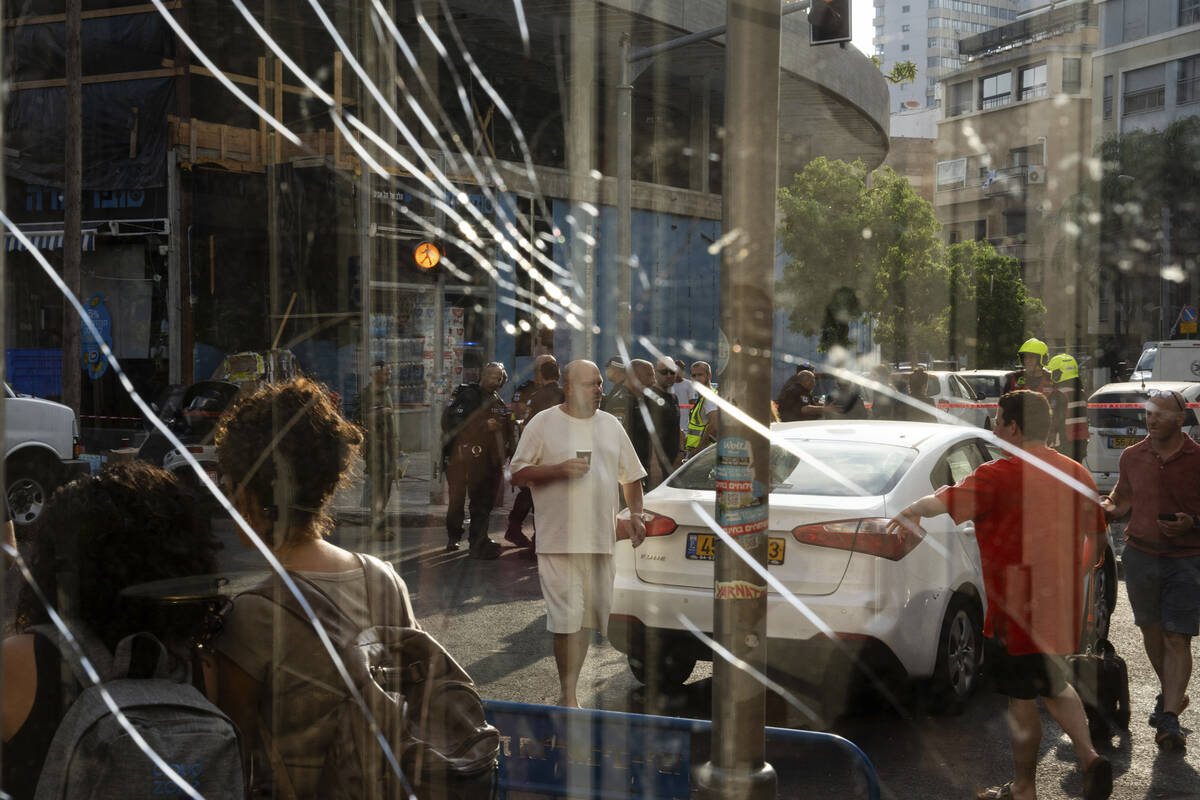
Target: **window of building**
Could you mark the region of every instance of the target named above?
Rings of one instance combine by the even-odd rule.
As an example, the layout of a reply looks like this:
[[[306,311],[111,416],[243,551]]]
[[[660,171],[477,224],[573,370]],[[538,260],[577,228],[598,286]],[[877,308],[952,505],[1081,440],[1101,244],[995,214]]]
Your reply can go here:
[[[1200,56],[1192,56],[1179,61],[1179,75],[1177,87],[1177,104],[1190,103],[1200,101]]]
[[[934,94],[926,94],[926,107],[934,107],[938,105],[938,100]]]
[[[1124,74],[1123,81],[1122,114],[1126,116],[1154,111],[1163,108],[1165,100],[1165,64],[1158,64],[1153,66],[1131,71]]]
[[[939,39],[938,37],[929,37],[927,43],[927,47],[931,49],[937,47]]]
[[[1047,65],[1043,63],[1020,68],[1019,74],[1019,99],[1024,100],[1045,96],[1047,92]]]
[[[1180,0],[1179,25],[1181,26],[1200,23],[1200,0]]]
[[[884,56],[884,45],[875,45],[875,55],[880,56]]]
[[[1016,167],[1036,165],[1043,165],[1045,160],[1044,157],[1044,144],[1040,142],[1039,143],[1010,150],[1009,154],[1010,166]]]
[[[948,240],[948,244],[952,245],[960,243],[960,231],[956,228],[954,228],[949,231]]]
[[[960,188],[966,186],[966,175],[967,161],[964,157],[950,161],[938,162],[936,170],[936,190],[942,190]]]
[[[901,52],[905,52],[909,51],[910,47],[908,44],[902,44],[901,47]]]
[[[987,223],[986,219],[981,219],[974,222],[974,239],[977,241],[982,241],[986,240]]]
[[[1026,213],[1023,209],[1005,211],[1005,236],[1011,236],[1026,234]]]
[[[1062,93],[1075,94],[1081,92],[1081,59],[1077,58],[1064,58],[1062,64],[1063,69],[1062,88]]]
[[[910,28],[910,25],[906,24],[905,24],[901,26],[901,31],[904,32],[909,32]]]
[[[981,81],[981,88],[980,109],[987,109],[1005,105],[1011,102],[1012,90],[1012,74],[1008,72],[1003,72],[984,77]]]
[[[903,13],[907,13],[911,10],[909,5],[903,5],[901,9],[902,14]]]
[[[1103,77],[1103,119],[1108,120],[1112,118],[1113,94],[1113,75],[1108,75]]]
[[[948,104],[948,116],[957,116],[968,112],[972,110],[972,101],[973,89],[971,80],[950,85],[949,101]]]

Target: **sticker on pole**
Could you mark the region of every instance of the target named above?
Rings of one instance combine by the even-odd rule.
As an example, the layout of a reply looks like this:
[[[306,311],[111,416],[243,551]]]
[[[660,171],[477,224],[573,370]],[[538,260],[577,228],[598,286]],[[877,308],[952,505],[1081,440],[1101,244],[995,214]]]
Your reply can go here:
[[[766,596],[768,588],[764,585],[759,585],[743,580],[735,580],[731,581],[716,581],[714,587],[714,598],[719,600],[726,599],[758,599]]]
[[[718,441],[718,463],[714,474],[717,493],[717,521],[731,537],[740,537],[760,533],[768,528],[768,510],[763,502],[764,486],[753,478],[752,450],[748,440],[728,436]]]

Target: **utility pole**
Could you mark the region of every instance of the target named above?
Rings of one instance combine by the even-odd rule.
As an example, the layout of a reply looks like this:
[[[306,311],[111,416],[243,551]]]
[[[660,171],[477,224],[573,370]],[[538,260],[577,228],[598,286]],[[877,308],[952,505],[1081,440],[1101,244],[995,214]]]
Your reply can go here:
[[[724,158],[723,163],[723,234],[733,239],[722,249],[720,281],[720,325],[731,345],[729,362],[722,376],[722,395],[763,426],[770,425],[770,403],[776,189],[778,165],[779,71],[781,45],[781,8],[778,0],[728,0],[727,13]],[[746,668],[714,657],[712,760],[698,768],[696,776],[702,797],[754,800],[777,797],[777,779],[774,769],[765,762],[765,687]],[[769,441],[724,411],[721,415],[716,476],[718,522],[765,570],[769,513]],[[767,587],[763,578],[723,541],[717,544],[714,581],[714,639],[749,668],[765,673],[767,636]]]
[[[67,0],[65,27],[65,104],[66,120],[64,166],[64,204],[63,279],[71,293],[79,297],[81,289],[81,275],[82,127],[81,35],[81,0]],[[68,303],[64,302],[62,341],[62,402],[79,415],[81,402],[81,324]]]

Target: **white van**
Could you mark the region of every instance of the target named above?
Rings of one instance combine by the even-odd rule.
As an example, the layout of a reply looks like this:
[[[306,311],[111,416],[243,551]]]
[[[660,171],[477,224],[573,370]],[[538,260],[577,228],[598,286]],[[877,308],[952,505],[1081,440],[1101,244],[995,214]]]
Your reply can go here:
[[[6,382],[4,388],[4,422],[5,492],[14,523],[19,526],[31,525],[41,516],[54,489],[77,475],[89,473],[90,465],[79,457],[81,451],[77,418],[71,408],[57,402],[16,394]]]
[[[1150,379],[1154,381],[1200,381],[1200,340],[1159,341],[1150,374]]]

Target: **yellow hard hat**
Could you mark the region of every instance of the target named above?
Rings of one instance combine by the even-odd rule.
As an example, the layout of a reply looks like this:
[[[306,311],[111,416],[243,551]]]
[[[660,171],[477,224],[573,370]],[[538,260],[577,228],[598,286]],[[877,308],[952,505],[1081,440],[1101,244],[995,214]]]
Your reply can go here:
[[[1023,343],[1018,351],[1019,354],[1030,353],[1038,355],[1040,363],[1045,365],[1049,354],[1047,344],[1036,338],[1030,338]]]
[[[1077,361],[1071,355],[1065,354],[1059,354],[1050,359],[1046,366],[1046,370],[1051,373],[1051,376],[1055,383],[1059,383],[1078,378],[1079,372]]]

